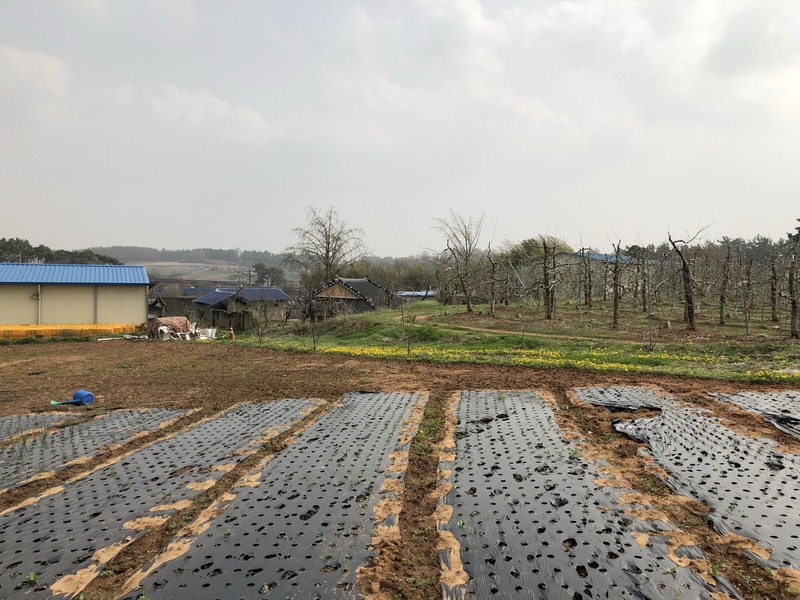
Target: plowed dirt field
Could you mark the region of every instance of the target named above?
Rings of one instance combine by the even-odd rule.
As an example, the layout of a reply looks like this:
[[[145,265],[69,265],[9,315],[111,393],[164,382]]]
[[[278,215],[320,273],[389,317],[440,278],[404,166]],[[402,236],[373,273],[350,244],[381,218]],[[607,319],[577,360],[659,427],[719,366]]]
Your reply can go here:
[[[123,341],[0,345],[0,598],[362,598],[800,598],[800,440],[795,435],[800,396],[790,389],[671,377],[611,375],[576,371],[371,360],[272,351],[226,343]],[[50,400],[67,400],[81,387],[96,395],[91,406],[52,407]]]

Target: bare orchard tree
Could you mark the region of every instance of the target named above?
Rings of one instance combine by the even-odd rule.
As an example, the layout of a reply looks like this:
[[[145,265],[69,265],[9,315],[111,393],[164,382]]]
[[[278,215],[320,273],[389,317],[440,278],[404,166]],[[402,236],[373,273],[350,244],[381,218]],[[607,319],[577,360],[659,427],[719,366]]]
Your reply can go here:
[[[745,324],[745,331],[746,335],[750,335],[751,331],[752,298],[753,294],[753,283],[752,276],[753,258],[742,255],[740,255],[739,260],[740,281],[741,291],[742,307]]]
[[[692,270],[689,245],[707,228],[704,227],[691,238],[687,240],[673,240],[670,233],[668,231],[668,240],[675,254],[679,257],[681,264],[681,273],[683,286],[684,302],[684,311],[688,329],[692,330],[696,330],[695,286]]]
[[[591,309],[593,306],[593,301],[592,297],[593,291],[591,249],[582,247],[579,251],[581,271],[581,278],[584,307]]]
[[[563,256],[572,254],[572,249],[564,240],[552,235],[539,235],[538,239],[542,252],[542,286],[544,298],[545,318],[552,321],[555,317],[556,305],[556,289],[563,279],[561,266],[566,267],[571,266],[563,261]]]
[[[484,219],[483,215],[475,221],[472,217],[465,217],[452,210],[448,219],[434,219],[436,229],[443,234],[446,244],[446,248],[443,252],[446,261],[453,267],[458,284],[465,298],[467,313],[473,312],[473,298],[477,287],[479,283],[480,271],[482,267],[482,255],[478,246]]]
[[[556,299],[555,290],[555,285],[556,281],[555,272],[556,265],[555,260],[556,245],[549,240],[546,236],[542,235],[540,238],[543,254],[542,267],[542,286],[544,297],[545,317],[549,320],[553,320],[555,316]]]
[[[727,296],[728,287],[730,283],[732,252],[730,243],[728,244],[726,254],[723,265],[721,276],[719,303],[719,325],[725,325],[725,307]]]
[[[307,210],[308,222],[304,227],[298,227],[291,230],[298,240],[283,252],[284,263],[304,271],[311,287],[318,287],[329,281],[343,269],[361,260],[366,255],[366,249],[362,239],[364,235],[362,229],[349,227],[337,214],[333,207],[324,212],[310,206]]]
[[[623,286],[621,282],[621,278],[623,267],[623,255],[621,249],[621,243],[619,240],[616,244],[612,244],[614,251],[613,282],[613,310],[612,327],[617,328],[619,324],[619,313],[621,296],[623,291]]]
[[[800,300],[797,287],[798,252],[800,252],[800,226],[798,226],[794,233],[789,232],[788,236],[790,241],[790,260],[788,278],[788,290],[790,298],[791,311],[790,324],[790,337],[796,339],[800,338]]]
[[[769,254],[769,267],[770,297],[771,322],[775,323],[779,322],[780,305],[779,301],[780,297],[780,282],[778,262],[779,255],[774,251]]]
[[[489,243],[487,251],[487,258],[490,264],[489,294],[490,300],[489,314],[495,317],[496,293],[497,274],[498,264],[493,258],[491,251],[491,243]]]

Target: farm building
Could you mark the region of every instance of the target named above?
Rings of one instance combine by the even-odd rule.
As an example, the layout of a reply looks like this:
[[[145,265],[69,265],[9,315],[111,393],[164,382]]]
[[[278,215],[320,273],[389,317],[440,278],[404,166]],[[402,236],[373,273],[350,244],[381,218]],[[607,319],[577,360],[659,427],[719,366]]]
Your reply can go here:
[[[147,297],[149,281],[145,268],[141,266],[78,264],[24,264],[2,263],[0,267],[0,325],[62,325],[115,324],[139,326],[147,321]]]
[[[390,306],[390,295],[387,290],[366,278],[341,278],[337,276],[329,283],[312,294],[312,300],[325,312],[331,314],[346,312],[351,313],[360,313]]]
[[[261,316],[270,321],[280,321],[286,318],[289,303],[291,299],[287,294],[278,288],[270,287],[244,287],[240,288],[218,288],[211,292],[199,297],[191,302],[198,308],[199,318],[215,327],[227,328],[232,327],[238,330],[250,329],[252,325],[252,314],[254,307],[258,307]]]

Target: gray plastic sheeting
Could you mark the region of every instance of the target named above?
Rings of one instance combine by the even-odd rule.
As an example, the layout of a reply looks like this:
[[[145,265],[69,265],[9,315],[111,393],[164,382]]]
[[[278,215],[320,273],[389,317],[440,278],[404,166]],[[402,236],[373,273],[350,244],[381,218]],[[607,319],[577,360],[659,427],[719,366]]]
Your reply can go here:
[[[68,462],[80,457],[91,457],[101,448],[108,445],[127,442],[137,434],[154,430],[162,423],[184,414],[186,410],[154,409],[152,410],[118,410],[90,421],[68,426],[52,432],[44,430],[40,434],[28,436],[26,440],[0,450],[0,487],[7,488],[41,472],[63,469]]]
[[[800,439],[800,393],[796,392],[741,392],[733,395],[717,393],[709,393],[719,400],[736,404],[746,409],[760,414],[769,422],[781,430]]]
[[[394,450],[405,451],[409,445],[399,446],[399,434],[418,397],[409,394],[365,393],[346,396],[340,405],[321,417],[284,450],[266,464],[259,487],[236,489],[237,496],[209,529],[196,540],[186,554],[160,567],[144,580],[141,590],[127,597],[132,599],[143,595],[152,600],[267,598],[329,599],[358,597],[355,585],[356,569],[368,561],[371,526],[370,518],[384,478],[398,475],[385,472],[390,464],[389,454]]]
[[[15,415],[0,418],[0,443],[4,442],[14,436],[18,436],[24,432],[39,429],[46,428],[65,421],[74,416],[63,412],[61,413],[47,413]]]
[[[658,402],[663,410],[657,417],[616,422],[614,428],[636,440],[648,443],[650,455],[670,474],[665,483],[678,493],[692,497],[706,504],[712,511],[709,517],[720,534],[731,532],[755,540],[773,553],[767,562],[751,554],[753,559],[770,568],[783,567],[800,568],[800,512],[797,505],[800,500],[800,456],[779,452],[773,440],[749,438],[727,428],[717,419],[704,415],[702,411],[684,408],[668,399],[658,398],[648,390],[639,390],[632,395],[629,388],[584,388],[575,391],[582,400],[593,404],[629,406],[650,395],[643,403],[649,405]]]
[[[92,565],[93,554],[138,533],[122,528],[126,522],[145,516],[168,516],[178,510],[170,507],[152,513],[152,507],[167,505],[196,496],[202,492],[189,489],[186,485],[218,479],[224,472],[210,469],[216,464],[236,462],[228,454],[252,446],[252,440],[272,428],[290,426],[312,402],[305,400],[283,400],[274,403],[244,405],[231,410],[217,418],[141,449],[127,457],[70,484],[61,492],[0,517],[0,598],[53,597],[48,587],[63,576]],[[35,586],[27,577],[32,573],[37,574]]]
[[[666,536],[658,536],[659,524],[641,521],[624,514],[623,509],[615,504],[620,490],[598,487],[592,480],[603,475],[581,460],[576,444],[563,439],[554,418],[553,408],[533,392],[464,392],[457,407],[456,460],[452,467],[452,489],[442,501],[455,509],[450,519],[442,528],[452,533],[460,544],[460,558],[471,580],[465,585],[453,587],[443,586],[443,598],[515,598],[576,600],[594,598],[710,598],[706,584],[688,569],[678,567],[667,558]],[[631,534],[635,531],[647,531],[651,536],[649,545],[641,548]],[[450,568],[448,552],[439,552],[444,569]],[[439,466],[450,470],[450,462]]]

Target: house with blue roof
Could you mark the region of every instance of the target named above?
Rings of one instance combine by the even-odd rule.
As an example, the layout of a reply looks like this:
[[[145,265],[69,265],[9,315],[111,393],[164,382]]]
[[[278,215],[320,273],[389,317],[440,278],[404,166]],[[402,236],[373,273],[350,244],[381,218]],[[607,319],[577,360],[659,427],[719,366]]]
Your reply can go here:
[[[149,281],[145,267],[124,265],[70,264],[34,264],[0,263],[0,325],[63,325],[107,324],[140,325],[147,322],[147,297]]]

